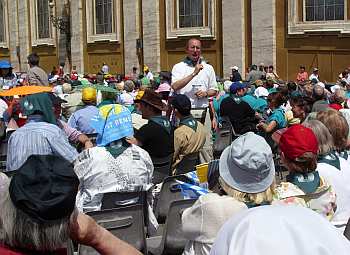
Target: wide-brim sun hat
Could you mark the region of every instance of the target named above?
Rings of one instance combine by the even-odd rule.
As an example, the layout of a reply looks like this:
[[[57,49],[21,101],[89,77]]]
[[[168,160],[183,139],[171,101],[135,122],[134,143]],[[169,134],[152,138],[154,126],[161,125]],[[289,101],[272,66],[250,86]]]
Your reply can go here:
[[[264,138],[251,132],[248,132],[233,141],[231,145],[224,150],[220,158],[219,165],[219,169],[220,175],[227,185],[239,191],[247,193],[259,193],[268,189],[274,181],[275,175],[275,169],[272,152],[270,147],[266,142]]]
[[[134,101],[136,103],[143,102],[152,106],[161,111],[165,111],[167,110],[167,106],[162,102],[162,100],[161,96],[157,93],[149,89],[145,89],[143,93],[138,93]]]

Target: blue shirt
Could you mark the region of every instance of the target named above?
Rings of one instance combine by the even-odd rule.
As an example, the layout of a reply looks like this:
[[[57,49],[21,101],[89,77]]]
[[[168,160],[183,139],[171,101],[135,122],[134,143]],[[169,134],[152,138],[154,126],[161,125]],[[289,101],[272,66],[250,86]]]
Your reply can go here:
[[[58,126],[44,122],[29,122],[22,127],[16,130],[10,137],[8,142],[8,146],[6,167],[6,171],[11,171],[19,169],[25,162],[30,155],[59,155],[72,163],[78,155],[77,151],[69,143],[66,135]]]
[[[350,91],[346,91],[346,98],[349,99],[350,97]]]
[[[257,98],[256,101],[256,108],[255,110],[260,113],[265,113],[268,107],[268,105],[267,101],[263,98],[259,97],[261,98]]]
[[[96,106],[89,105],[84,108],[77,111],[72,114],[68,121],[69,126],[78,130],[85,134],[91,134],[95,133],[95,129],[91,126],[91,119],[99,114],[99,110]]]
[[[287,122],[284,114],[284,110],[281,108],[276,108],[268,118],[267,121],[269,124],[272,121],[276,121],[277,124],[276,129],[281,129],[286,127],[287,126]]]
[[[220,109],[220,105],[223,100],[224,99],[229,96],[229,94],[225,94],[221,96],[220,97],[218,101],[216,97],[213,98],[213,106],[218,122],[221,122]]]

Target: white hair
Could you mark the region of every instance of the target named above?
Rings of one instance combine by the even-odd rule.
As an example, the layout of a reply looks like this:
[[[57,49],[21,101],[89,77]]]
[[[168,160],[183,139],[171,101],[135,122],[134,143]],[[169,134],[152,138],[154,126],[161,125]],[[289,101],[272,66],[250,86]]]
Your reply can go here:
[[[69,218],[65,218],[53,223],[40,223],[35,221],[23,212],[15,207],[10,198],[8,190],[2,194],[3,199],[0,205],[1,210],[0,217],[0,243],[13,248],[38,251],[42,252],[49,251],[53,251],[65,247],[69,237]]]

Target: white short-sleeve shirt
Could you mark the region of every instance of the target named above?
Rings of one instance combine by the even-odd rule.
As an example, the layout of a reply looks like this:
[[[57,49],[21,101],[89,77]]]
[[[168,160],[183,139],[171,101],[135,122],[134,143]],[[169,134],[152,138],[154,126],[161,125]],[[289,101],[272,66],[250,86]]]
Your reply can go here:
[[[218,90],[217,88],[215,71],[211,65],[202,62],[204,68],[183,88],[175,92],[177,93],[186,95],[190,100],[193,108],[203,108],[208,107],[209,103],[207,98],[197,98],[195,94],[198,90],[207,91],[210,89],[214,90]],[[195,67],[189,65],[184,62],[180,62],[175,65],[172,70],[172,83],[182,79],[189,75],[193,73],[195,69]]]

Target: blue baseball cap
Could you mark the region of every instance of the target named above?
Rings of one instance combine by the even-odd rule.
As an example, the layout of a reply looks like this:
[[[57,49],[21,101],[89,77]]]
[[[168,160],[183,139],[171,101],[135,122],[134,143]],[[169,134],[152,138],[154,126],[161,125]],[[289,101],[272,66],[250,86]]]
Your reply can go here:
[[[230,92],[231,94],[235,94],[239,89],[242,89],[247,87],[247,83],[244,83],[239,81],[237,82],[233,82],[230,87]]]
[[[9,61],[7,60],[1,60],[0,63],[0,68],[11,68],[12,67]]]

